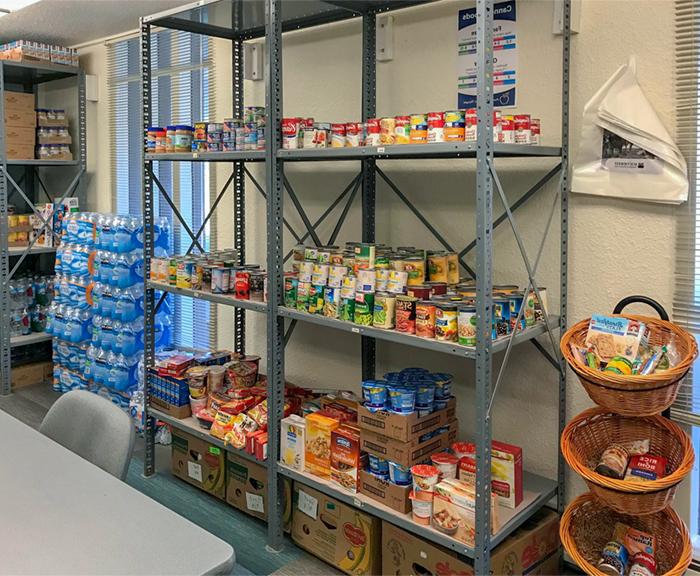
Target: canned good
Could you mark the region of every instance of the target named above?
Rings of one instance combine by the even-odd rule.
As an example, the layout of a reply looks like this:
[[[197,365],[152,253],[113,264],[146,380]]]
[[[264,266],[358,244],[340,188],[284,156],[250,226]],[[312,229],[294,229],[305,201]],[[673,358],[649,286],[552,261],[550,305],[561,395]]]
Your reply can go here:
[[[356,287],[357,281],[356,277],[352,276],[346,276],[343,280],[341,292],[341,298],[353,298],[356,291]]]
[[[530,144],[536,145],[540,145],[541,121],[537,118],[531,118],[530,123]]]
[[[428,143],[441,142],[445,142],[444,132],[445,116],[443,112],[430,112],[427,116],[427,139]]]
[[[435,311],[435,339],[445,341],[457,341],[458,337],[458,305],[448,302],[437,304]]]
[[[435,303],[429,300],[422,300],[416,303],[416,308],[415,331],[416,335],[424,338],[435,339],[436,307]]]
[[[329,267],[328,278],[328,285],[332,287],[340,288],[343,284],[343,280],[347,275],[347,268],[344,266],[332,265]]]
[[[445,141],[464,141],[465,137],[465,115],[463,110],[457,110],[445,112],[444,121],[444,135]]]
[[[330,264],[330,250],[326,248],[318,248],[317,253],[316,262],[319,264]]]
[[[311,290],[311,283],[307,282],[303,282],[299,281],[297,286],[297,290],[296,309],[301,312],[309,312],[309,302]]]
[[[493,142],[502,142],[501,123],[501,114],[500,110],[493,110]]]
[[[403,293],[407,283],[407,279],[408,275],[407,272],[395,270],[389,270],[389,275],[387,283],[387,291],[397,294]]]
[[[412,256],[405,259],[405,270],[408,274],[407,279],[407,286],[413,286],[423,284],[425,277],[425,262],[423,258],[419,256]]]
[[[394,319],[395,319],[396,297],[395,295],[385,292],[378,292],[375,297],[373,316],[373,325],[378,328],[389,329],[393,329],[395,324]]]
[[[329,264],[324,264],[317,263],[313,265],[313,268],[311,280],[312,284],[319,285],[325,285],[328,283],[329,275]]]
[[[465,346],[476,346],[477,336],[477,328],[476,324],[477,320],[476,311],[476,307],[463,305],[458,307],[458,343]]]
[[[322,285],[311,284],[309,289],[308,306],[308,312],[311,314],[323,314],[324,306],[324,286]]]
[[[379,145],[390,145],[395,144],[396,136],[396,122],[395,118],[391,117],[392,118],[381,118],[379,122],[380,122],[380,132]]]
[[[300,122],[301,118],[282,118],[282,149],[299,149]],[[257,126],[256,128],[256,134],[257,132]]]
[[[309,260],[305,260],[299,263],[299,278],[300,282],[311,282],[312,280],[314,268],[314,262]]]
[[[331,124],[331,148],[342,148],[346,146],[346,124],[339,123]]]
[[[318,249],[315,247],[305,247],[304,250],[304,259],[312,262],[316,262],[318,259]]]
[[[395,116],[395,139],[394,144],[410,144],[410,116]]]
[[[230,269],[223,267],[216,267],[212,269],[211,284],[211,292],[214,294],[223,294],[228,292],[230,279]]]
[[[415,334],[416,328],[416,305],[418,300],[417,298],[405,295],[399,295],[396,299],[396,317],[395,322],[397,331],[411,334]]]
[[[428,142],[428,131],[427,114],[412,114],[410,117],[410,129],[409,138],[411,144],[424,144]]]
[[[446,296],[448,291],[447,290],[447,283],[443,282],[430,281],[425,284],[430,287],[431,293],[431,298],[436,297],[442,296]]]
[[[510,332],[510,300],[507,298],[494,298],[492,307],[493,313],[492,337],[494,340],[499,338],[506,337]]]
[[[323,307],[323,314],[325,317],[336,318],[336,319],[340,317],[340,288],[328,286],[324,288],[323,295],[324,304]]]
[[[511,294],[508,296],[510,305],[510,328],[511,332],[516,331],[516,328],[520,330],[524,329],[526,326],[526,321],[524,311],[520,316],[519,328],[516,324],[518,317],[524,301],[524,293],[520,292],[521,293],[516,292]]]
[[[371,326],[373,322],[374,308],[374,293],[368,293],[356,292],[355,296],[354,323],[361,325]]]
[[[361,137],[362,127],[361,123],[346,123],[346,130],[345,147],[358,147],[361,145],[360,142]]]
[[[429,280],[439,282],[447,283],[448,279],[448,261],[446,252],[437,252],[428,255],[427,259],[428,263],[428,274]]]
[[[363,243],[355,246],[354,249],[354,266],[356,271],[362,269],[374,269],[376,258],[376,248],[375,244]]]
[[[289,277],[285,277],[284,282],[284,305],[289,308],[295,308],[297,301],[298,278]]]
[[[234,293],[236,298],[245,300],[249,299],[250,293],[250,272],[246,270],[236,270],[234,273]]]
[[[354,295],[351,297],[345,297],[341,295],[339,316],[341,320],[348,322],[353,322],[354,320],[355,300]]]
[[[380,146],[380,120],[376,118],[367,120],[365,128],[366,129],[365,146]]]
[[[530,114],[519,114],[514,116],[514,142],[517,144],[529,144],[531,136]]]
[[[465,141],[477,141],[477,113],[476,108],[470,108],[465,111]]]
[[[256,272],[251,272],[249,279],[249,298],[251,301],[264,302],[265,298],[265,291],[266,273],[258,271]],[[285,286],[286,284],[286,278],[285,280]]]
[[[367,293],[374,292],[376,288],[376,270],[369,270],[361,269],[357,271],[356,292],[360,292]]]
[[[422,300],[427,300],[431,298],[432,294],[432,289],[430,285],[426,284],[419,284],[417,285],[409,285],[407,288],[407,294],[410,296],[415,297]]]
[[[380,269],[382,268],[376,270],[376,291],[381,292],[387,292],[388,290],[389,277],[390,271],[387,269]]]
[[[503,115],[501,118],[501,141],[506,144],[515,144],[515,132],[514,115]]]
[[[306,247],[302,244],[296,244],[292,251],[292,257],[294,261],[302,261],[305,259]]]
[[[446,252],[447,262],[447,283],[451,285],[455,285],[459,283],[459,261],[458,254],[454,252]]]
[[[524,315],[526,322],[526,326],[533,326],[536,321],[536,300],[535,293],[532,289],[524,299],[524,307],[525,305]]]
[[[386,253],[378,253],[375,258],[375,266],[374,264],[375,269],[389,269],[389,255]]]
[[[192,274],[194,267],[194,262],[189,260],[179,260],[177,266],[177,274],[176,287],[184,289],[191,289],[191,280]]]
[[[203,276],[204,276],[202,263],[195,262],[192,272],[191,279],[191,289],[196,290],[201,290],[203,286]]]

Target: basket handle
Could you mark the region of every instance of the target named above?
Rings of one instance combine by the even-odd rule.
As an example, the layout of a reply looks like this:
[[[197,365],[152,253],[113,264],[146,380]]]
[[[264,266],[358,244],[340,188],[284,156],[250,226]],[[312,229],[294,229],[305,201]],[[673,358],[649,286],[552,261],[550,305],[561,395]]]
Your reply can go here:
[[[640,295],[634,295],[623,298],[616,304],[613,310],[613,314],[620,314],[625,307],[633,303],[642,303],[647,305],[654,309],[662,320],[669,321],[669,315],[660,303],[646,296]]]

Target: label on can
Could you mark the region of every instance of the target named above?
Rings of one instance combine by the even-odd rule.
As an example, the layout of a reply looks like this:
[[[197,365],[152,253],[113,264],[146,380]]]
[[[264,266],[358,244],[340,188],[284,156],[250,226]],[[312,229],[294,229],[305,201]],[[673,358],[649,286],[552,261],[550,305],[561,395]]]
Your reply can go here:
[[[530,115],[525,114],[514,115],[514,140],[516,144],[530,144],[531,128]]]
[[[397,270],[390,270],[387,285],[387,291],[398,294],[402,294],[406,286],[408,274],[406,272]]]
[[[360,269],[357,273],[356,291],[365,293],[374,292],[376,289],[376,271],[367,269]]]
[[[458,313],[458,343],[465,346],[476,346],[477,334],[476,321],[477,323],[476,310],[477,309],[469,307],[460,307]]]
[[[414,334],[416,329],[416,307],[417,299],[413,297],[400,295],[396,299],[396,316],[395,320],[396,330],[399,332]]]
[[[339,317],[340,315],[340,320],[348,322],[353,322],[354,320],[355,300],[354,295],[351,297],[343,297],[341,294]]]
[[[356,287],[356,283],[357,279],[353,276],[346,276],[343,280],[342,288],[341,293],[341,298],[354,298]]]
[[[305,260],[299,263],[299,282],[311,282],[313,275],[313,271],[315,263],[309,260]]]
[[[374,306],[374,293],[368,293],[356,292],[355,297],[354,324],[371,326],[373,322]]]
[[[249,299],[250,291],[250,272],[245,270],[237,270],[235,272],[234,291],[236,298],[245,300]]]
[[[215,294],[223,294],[229,292],[230,272],[229,268],[220,267],[212,268],[211,285],[211,292]]]
[[[376,273],[376,291],[381,292],[388,292],[388,284],[390,272],[388,269],[377,268]]]
[[[331,148],[342,148],[346,146],[346,124],[338,123],[336,124],[331,124]]]
[[[347,276],[347,268],[344,266],[338,266],[336,265],[329,268],[328,281],[328,285],[331,287],[340,288],[342,287],[344,278]]]
[[[346,132],[345,147],[360,147],[361,128],[361,124],[357,123],[346,123]]]
[[[311,289],[311,284],[308,282],[303,282],[299,281],[297,285],[297,290],[296,309],[301,312],[309,312],[309,300]]]
[[[282,118],[282,145],[283,149],[295,149],[299,148],[300,118]],[[257,126],[256,128],[256,135],[257,133]]]
[[[534,145],[540,145],[541,120],[537,118],[532,118],[530,122],[530,143]]]
[[[308,312],[311,314],[323,314],[324,304],[324,286],[322,285],[311,284],[309,289],[308,308]]]
[[[396,116],[395,119],[395,144],[410,144],[410,116]]]
[[[373,316],[373,325],[378,328],[389,329],[394,329],[395,309],[396,299],[395,295],[384,292],[378,292],[375,297]]]
[[[477,141],[477,112],[475,108],[470,108],[465,111],[465,141]]]
[[[396,143],[396,119],[392,117],[387,118],[380,118],[380,134],[379,145],[392,145]]]
[[[364,146],[380,146],[380,120],[376,118],[367,120],[365,128],[366,130],[365,141]]]
[[[430,112],[427,116],[427,140],[429,143],[440,142],[444,142],[444,131],[445,117],[444,112]]]
[[[448,306],[438,305],[435,311],[435,339],[445,341],[456,341],[458,330],[458,311],[456,305]]]
[[[435,339],[435,314],[436,308],[435,303],[431,302],[428,300],[423,300],[416,303],[415,334],[424,338]]]
[[[329,275],[329,264],[317,263],[313,265],[313,269],[311,282],[315,285],[325,285],[328,283]]]
[[[428,142],[428,131],[427,114],[412,114],[410,117],[410,131],[409,136],[411,144],[423,144]]]
[[[448,262],[447,253],[442,252],[440,253],[435,253],[428,255],[427,259],[428,261],[428,276],[430,281],[444,282],[448,282]]]
[[[502,142],[506,144],[515,144],[515,139],[514,116],[510,115],[503,115],[501,118],[501,130]]]

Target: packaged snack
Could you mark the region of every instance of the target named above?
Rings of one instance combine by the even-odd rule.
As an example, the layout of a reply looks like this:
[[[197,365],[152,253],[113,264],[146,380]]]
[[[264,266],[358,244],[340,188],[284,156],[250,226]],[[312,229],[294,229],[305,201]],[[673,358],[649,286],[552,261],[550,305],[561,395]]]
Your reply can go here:
[[[667,461],[665,457],[644,454],[642,455],[634,455],[630,457],[626,473],[624,480],[641,480],[652,481],[665,476]]]
[[[267,425],[268,415],[268,411],[267,398],[252,408],[248,412],[248,416],[256,422],[260,428],[265,428]]]
[[[234,421],[237,415],[219,411],[216,415],[210,431],[211,435],[222,440],[225,438],[228,433],[232,430]]]
[[[305,463],[305,470],[323,478],[328,478],[330,474],[331,436],[332,431],[340,426],[340,422],[336,419],[324,415],[319,411],[306,416]]]
[[[623,523],[618,522],[615,526],[612,539],[624,545],[628,552],[631,558],[639,552],[643,552],[655,557],[656,547],[656,540],[654,535],[633,528]]]
[[[629,454],[625,447],[619,444],[613,444],[604,451],[598,463],[595,468],[595,471],[600,474],[612,478],[623,479],[629,458]]]
[[[232,400],[223,404],[219,408],[219,412],[223,412],[232,415],[236,415],[246,411],[253,407],[256,403],[256,399],[251,396],[245,398]]]
[[[593,348],[600,359],[607,362],[616,356],[621,356],[632,362],[636,359],[640,345],[646,345],[647,341],[646,325],[640,321],[619,317],[610,317],[599,315],[592,315],[585,342],[587,348]]]
[[[231,445],[236,448],[243,449],[246,447],[246,439],[248,435],[258,430],[259,426],[253,419],[244,414],[239,414],[233,417],[231,429],[226,434],[224,438],[224,442]]]
[[[609,360],[604,370],[605,372],[609,372],[620,375],[628,375],[632,374],[633,370],[633,363],[628,359],[622,356],[615,356]]]

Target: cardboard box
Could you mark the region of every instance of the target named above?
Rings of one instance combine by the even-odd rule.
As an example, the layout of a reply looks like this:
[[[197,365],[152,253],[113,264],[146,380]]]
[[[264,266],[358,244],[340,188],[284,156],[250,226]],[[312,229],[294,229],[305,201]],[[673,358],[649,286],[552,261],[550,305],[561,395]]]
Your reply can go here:
[[[5,126],[5,137],[7,142],[17,146],[34,146],[36,142],[35,137],[36,139],[35,129],[32,127],[10,126]]]
[[[72,139],[69,133],[63,136],[55,134],[47,135],[37,134],[37,144],[43,145],[48,144],[72,144]]]
[[[23,109],[20,108],[16,109],[5,109],[4,116],[5,126],[15,126],[35,128],[36,124],[36,115],[33,109]]]
[[[192,415],[190,405],[177,406],[159,398],[150,397],[150,405],[164,413],[177,419],[184,419],[189,417]]]
[[[41,362],[35,362],[13,367],[11,373],[11,381],[12,389],[15,390],[28,386],[39,384],[52,381],[53,375],[53,363],[50,361],[43,361]]]
[[[400,415],[384,411],[372,412],[362,405],[358,407],[358,425],[363,429],[391,438],[405,442],[411,440],[427,431],[446,424],[455,419],[456,398],[451,398],[444,410],[437,411],[423,417],[419,417],[417,411],[409,415]]]
[[[9,110],[18,110],[29,111],[35,116],[35,95],[32,93],[27,93],[11,91],[4,91],[4,103],[5,113]]]
[[[34,145],[26,145],[15,143],[8,143],[6,147],[6,153],[7,159],[12,160],[17,160],[34,159]]]
[[[292,538],[297,545],[346,573],[356,576],[381,574],[381,520],[324,495],[295,481],[294,488],[292,519]]]
[[[497,575],[505,574],[510,575],[536,574],[551,575],[560,573],[559,564],[559,516],[549,509],[542,509],[502,543],[493,550],[491,560],[491,573]],[[461,559],[456,553],[418,537],[387,522],[382,522],[382,575],[421,576],[430,574],[434,576],[447,575],[472,576],[474,572],[473,565]]]
[[[267,469],[263,466],[245,459],[235,454],[227,453],[227,468],[226,502],[235,508],[266,521],[268,515],[267,478]],[[291,495],[292,483],[288,478],[283,478],[283,486],[285,507],[283,519],[283,524],[285,531],[290,532],[291,526],[292,494]]]
[[[420,437],[408,442],[398,440],[361,429],[361,450],[405,466],[411,466],[425,461],[433,454],[447,449],[456,440],[458,425],[458,421],[454,420],[446,426],[448,430],[436,436],[431,437],[421,442]],[[428,435],[431,431],[423,433]],[[438,426],[436,430],[442,427]]]
[[[225,452],[220,448],[188,434],[177,429],[172,428],[172,451],[171,470],[172,474],[218,498],[224,501],[226,488],[225,477],[226,470],[225,461]]]
[[[385,480],[381,480],[366,470],[360,471],[360,492],[368,497],[389,507],[398,512],[405,514],[411,512],[411,503],[409,499],[409,495],[412,489],[412,485],[404,486],[400,486]]]

